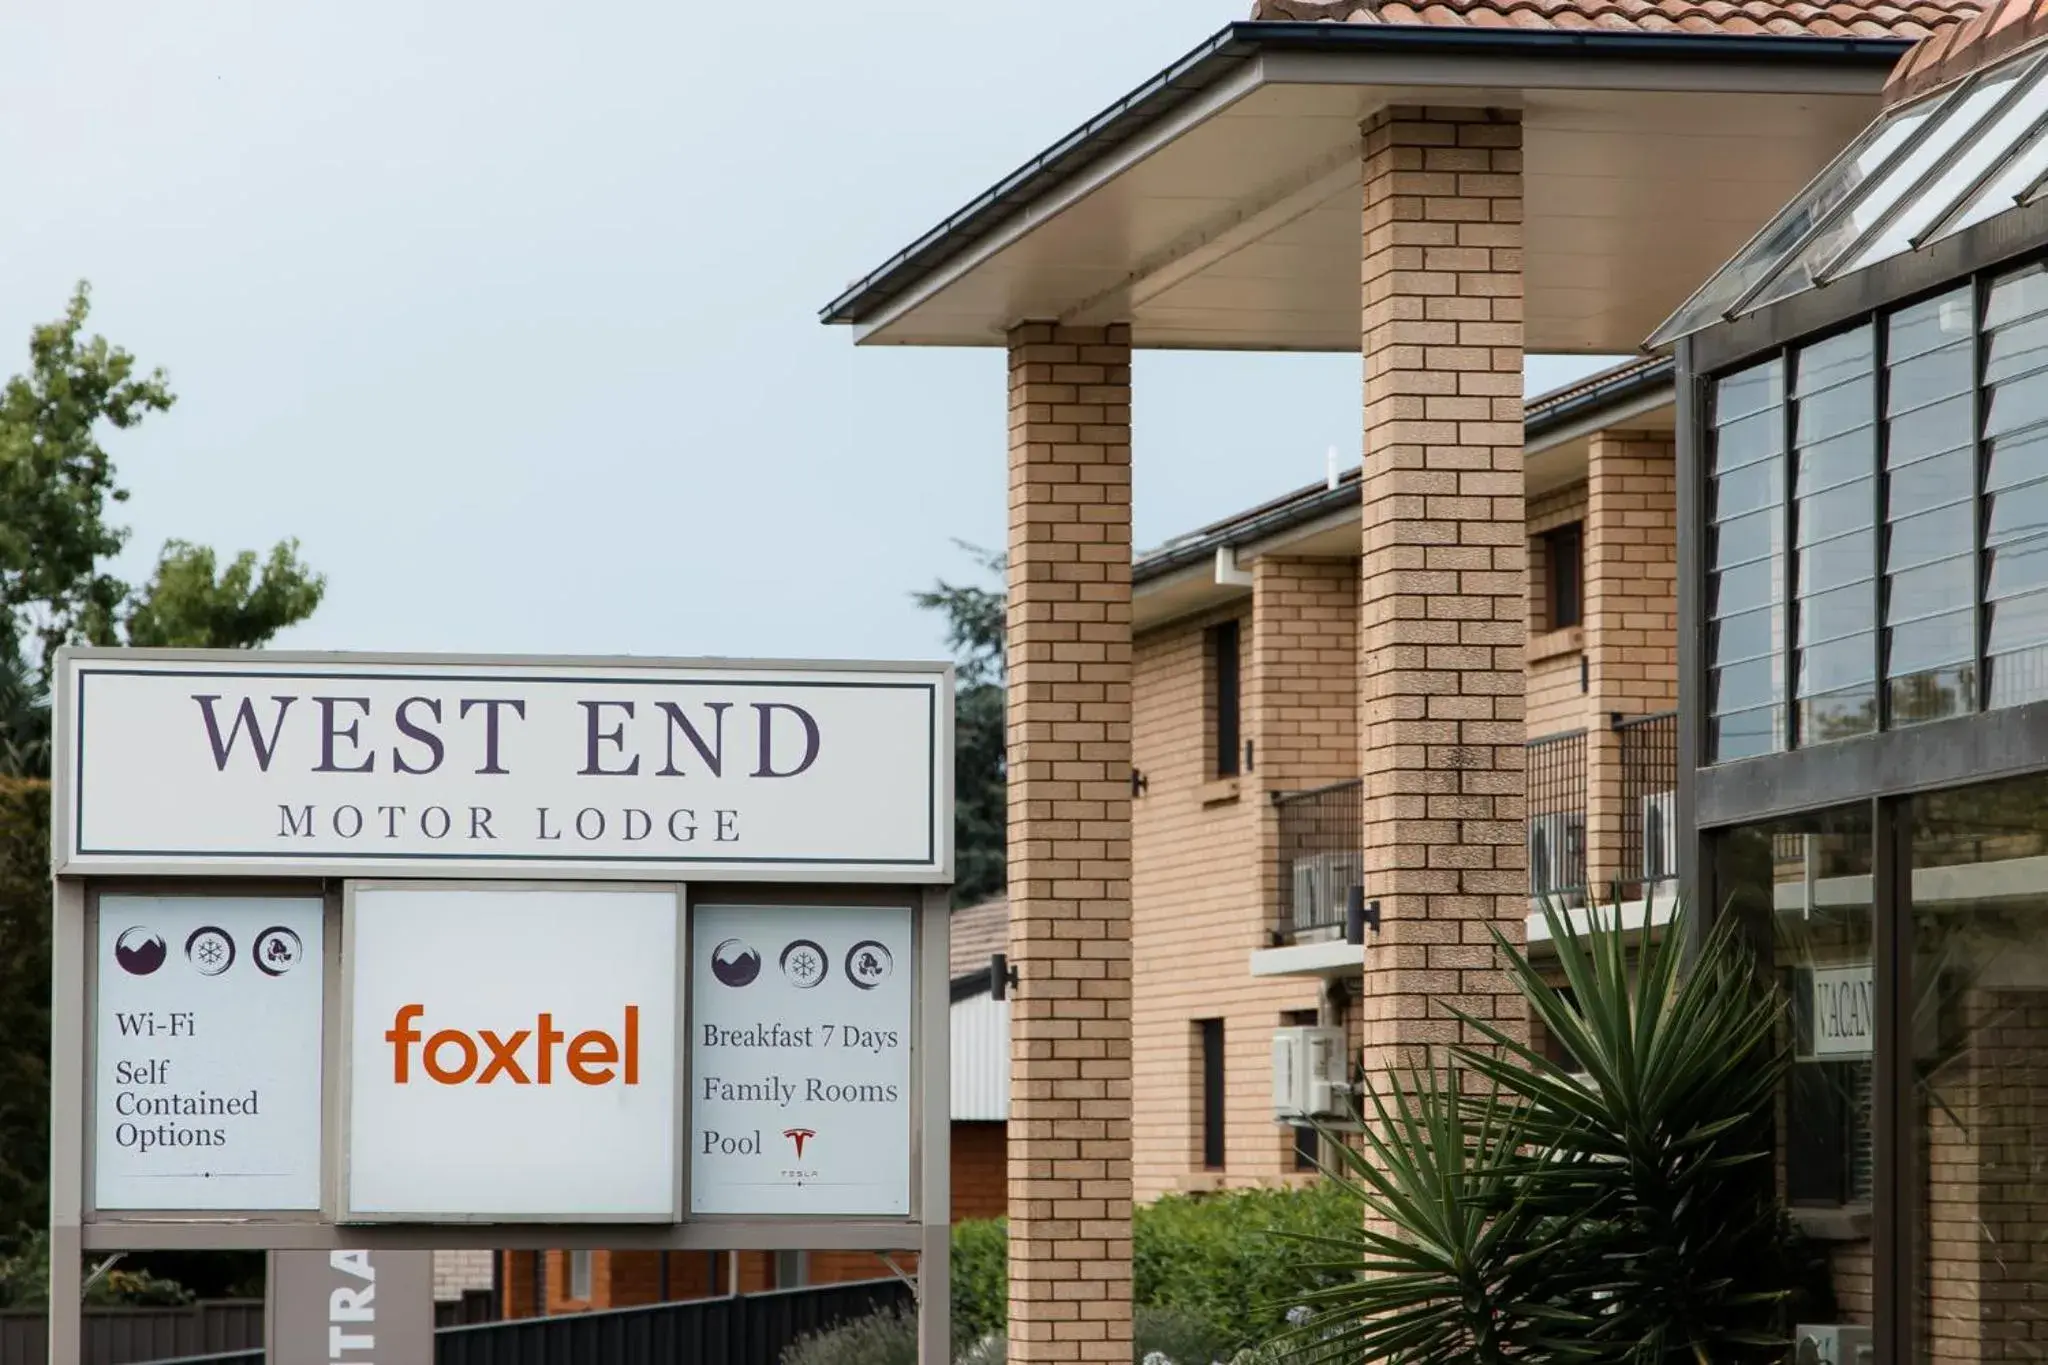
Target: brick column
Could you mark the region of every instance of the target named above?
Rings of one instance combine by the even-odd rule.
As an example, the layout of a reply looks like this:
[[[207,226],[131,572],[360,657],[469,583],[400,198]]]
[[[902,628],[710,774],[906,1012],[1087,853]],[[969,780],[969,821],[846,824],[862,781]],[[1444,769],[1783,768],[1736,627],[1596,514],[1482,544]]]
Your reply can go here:
[[[1521,942],[1527,903],[1523,773],[1526,570],[1522,423],[1521,126],[1512,110],[1389,108],[1364,125],[1363,318],[1365,444],[1359,648],[1367,896],[1379,901],[1383,927],[1365,948],[1365,1064],[1375,1072],[1425,1046],[1457,1040],[1453,1008],[1520,1028],[1525,1012],[1494,957],[1489,925]]]
[[[1009,439],[1008,778],[1010,955],[1021,976],[1012,1007],[1012,1094],[1009,1124],[1009,1360],[1015,1363],[1131,1360],[1131,696],[1130,346],[1128,328],[1081,329],[1026,323],[1010,335]]]
[[[1632,883],[1641,869],[1623,865],[1624,822],[1631,817],[1624,804],[1621,741],[1608,719],[1657,713],[1676,708],[1677,648],[1676,466],[1672,439],[1661,434],[1606,431],[1592,437],[1588,469],[1588,500],[1585,524],[1585,580],[1584,641],[1593,718],[1588,725],[1588,882],[1595,904],[1609,904],[1614,879]]]

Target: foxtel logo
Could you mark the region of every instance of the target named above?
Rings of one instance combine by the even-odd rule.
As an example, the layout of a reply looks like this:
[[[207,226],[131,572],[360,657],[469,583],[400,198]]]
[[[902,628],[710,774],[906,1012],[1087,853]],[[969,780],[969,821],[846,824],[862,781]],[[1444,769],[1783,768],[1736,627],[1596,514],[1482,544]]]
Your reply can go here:
[[[581,1085],[600,1086],[619,1080],[626,1086],[639,1085],[639,1006],[625,1005],[621,1031],[586,1030],[571,1037],[555,1026],[552,1013],[539,1013],[534,1026],[503,1034],[487,1029],[472,1032],[450,1027],[427,1034],[415,1024],[425,1015],[425,1006],[414,1003],[400,1006],[384,1039],[392,1045],[394,1082],[399,1085],[413,1084],[415,1052],[427,1080],[443,1085],[554,1084],[558,1049],[568,1078]]]

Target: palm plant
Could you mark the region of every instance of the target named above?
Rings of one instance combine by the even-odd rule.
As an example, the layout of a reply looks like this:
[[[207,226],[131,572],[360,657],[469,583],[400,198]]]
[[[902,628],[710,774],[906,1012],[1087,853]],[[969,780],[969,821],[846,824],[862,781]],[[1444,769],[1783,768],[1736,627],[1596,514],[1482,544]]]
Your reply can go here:
[[[1777,1027],[1782,1008],[1729,919],[1682,970],[1680,937],[1623,928],[1618,906],[1582,930],[1558,909],[1545,910],[1566,988],[1554,987],[1521,950],[1496,935],[1502,957],[1535,1022],[1575,1061],[1570,1069],[1488,1020],[1462,1020],[1486,1045],[1450,1048],[1450,1071],[1418,1073],[1390,1103],[1371,1085],[1365,1150],[1332,1171],[1357,1191],[1369,1216],[1348,1247],[1362,1276],[1314,1301],[1315,1316],[1288,1345],[1295,1359],[1448,1365],[1451,1360],[1716,1364],[1774,1360],[1783,1354],[1786,1306],[1803,1274],[1796,1239],[1777,1201],[1771,1156],[1775,1098],[1790,1059]]]

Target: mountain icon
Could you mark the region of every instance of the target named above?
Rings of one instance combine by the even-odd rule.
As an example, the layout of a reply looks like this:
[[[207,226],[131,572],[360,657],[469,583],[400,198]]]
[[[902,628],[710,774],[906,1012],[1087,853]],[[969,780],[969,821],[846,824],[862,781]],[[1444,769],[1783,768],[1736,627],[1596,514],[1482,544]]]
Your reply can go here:
[[[751,984],[759,974],[761,966],[760,955],[752,946],[737,938],[732,938],[719,943],[713,950],[711,965],[715,978],[727,987],[743,987]]]
[[[145,927],[135,926],[124,930],[116,940],[114,951],[117,964],[131,975],[144,976],[157,972],[167,958],[167,947],[162,937]]]

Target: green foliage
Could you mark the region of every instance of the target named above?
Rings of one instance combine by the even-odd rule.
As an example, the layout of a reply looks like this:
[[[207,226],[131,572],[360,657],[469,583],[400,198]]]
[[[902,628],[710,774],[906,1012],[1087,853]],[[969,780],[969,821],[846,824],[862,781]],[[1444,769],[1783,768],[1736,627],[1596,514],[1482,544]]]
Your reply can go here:
[[[1384,1359],[1403,1365],[1592,1361],[1631,1365],[1762,1364],[1783,1358],[1786,1318],[1812,1266],[1776,1201],[1770,1158],[1775,1096],[1789,1060],[1775,1028],[1782,1005],[1761,987],[1753,958],[1726,919],[1684,971],[1680,938],[1599,926],[1583,932],[1554,909],[1547,914],[1567,989],[1554,988],[1504,939],[1497,945],[1534,1018],[1590,1078],[1586,1081],[1485,1021],[1465,1020],[1490,1046],[1452,1048],[1449,1067],[1426,1069],[1374,1091],[1367,1156],[1346,1162],[1340,1177],[1386,1222],[1319,1243],[1326,1257],[1348,1246],[1360,1280],[1315,1295],[1313,1319],[1287,1342],[1291,1360]]]
[[[952,1325],[955,1339],[972,1342],[1004,1334],[1007,1317],[1007,1253],[1006,1228],[1002,1220],[976,1220],[956,1224],[952,1231],[950,1268]]]
[[[1314,1291],[1347,1282],[1357,1270],[1348,1245],[1333,1255],[1324,1248],[1358,1227],[1361,1212],[1355,1195],[1327,1181],[1292,1190],[1249,1189],[1209,1195],[1170,1196],[1135,1209],[1133,1233],[1134,1302],[1161,1333],[1171,1331],[1183,1350],[1191,1343],[1207,1353],[1196,1363],[1167,1352],[1180,1365],[1204,1365],[1282,1332],[1288,1312]],[[953,1307],[956,1340],[1002,1334],[1007,1320],[1005,1224],[999,1219],[959,1224],[953,1232]]]
[[[80,283],[60,320],[32,329],[29,371],[0,387],[0,631],[8,635],[0,643],[14,653],[32,636],[44,656],[66,641],[114,643],[116,619],[128,590],[104,570],[105,562],[121,550],[128,534],[105,521],[106,503],[124,501],[128,494],[116,484],[112,461],[99,440],[104,427],[130,429],[150,413],[168,411],[176,401],[161,369],[138,378],[134,357],[99,337],[80,339],[89,310],[89,286]]]
[[[152,413],[167,412],[177,401],[161,368],[140,376],[134,356],[98,336],[84,337],[90,289],[81,282],[61,319],[32,329],[29,370],[0,387],[0,774],[39,777],[49,774],[48,707],[45,692],[56,648],[65,643],[159,645],[228,648],[257,646],[311,614],[321,600],[325,581],[299,561],[296,542],[282,542],[264,559],[245,551],[221,569],[212,550],[173,540],[163,548],[152,581],[138,591],[109,572],[108,563],[127,543],[129,532],[108,520],[108,504],[127,500],[102,439],[107,431],[131,429]]]
[[[1224,1331],[1204,1318],[1176,1307],[1140,1303],[1133,1310],[1133,1357],[1135,1363],[1161,1357],[1175,1365],[1212,1365],[1230,1360],[1239,1345],[1236,1333]]]
[[[940,581],[932,589],[912,595],[920,607],[942,613],[947,621],[947,640],[956,657],[956,876],[954,898],[956,905],[978,904],[1002,893],[1006,883],[1007,810],[1005,753],[1006,699],[1004,673],[1005,592],[1002,588]],[[960,547],[1000,584],[1006,569],[1006,557],[962,543]]]
[[[136,600],[127,621],[127,644],[143,647],[235,648],[260,646],[286,627],[312,615],[324,594],[325,578],[310,572],[298,558],[296,540],[276,545],[259,573],[256,554],[242,551],[223,571],[217,571],[214,550],[174,540],[166,545],[152,579]]]
[[[1211,1328],[1215,1340],[1233,1350],[1259,1342],[1283,1329],[1286,1312],[1302,1302],[1304,1294],[1345,1281],[1356,1268],[1317,1254],[1317,1240],[1356,1229],[1361,1214],[1355,1195],[1325,1181],[1296,1190],[1249,1189],[1203,1196],[1169,1196],[1136,1209],[1133,1231],[1134,1301],[1139,1305],[1171,1307]]]
[[[194,1296],[177,1282],[161,1277],[144,1268],[117,1262],[114,1267],[93,1279],[86,1291],[84,1303],[97,1306],[174,1306],[192,1302]],[[18,1236],[16,1250],[0,1257],[0,1309],[32,1309],[46,1306],[49,1274],[47,1233],[40,1230]]]
[[[0,1049],[0,1248],[13,1244],[12,1229],[43,1226],[48,1216],[50,977],[49,789],[43,782],[0,780],[0,1038],[6,1041]]]

